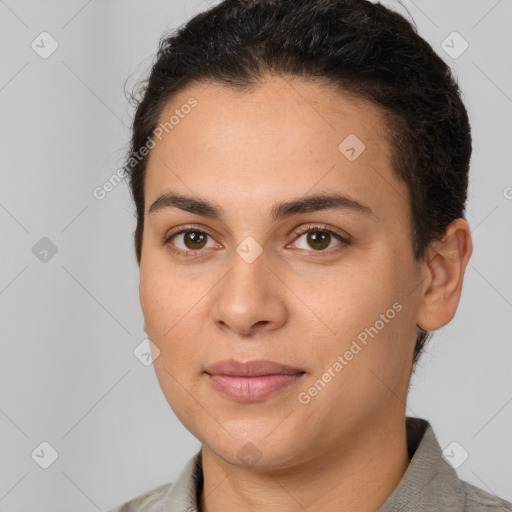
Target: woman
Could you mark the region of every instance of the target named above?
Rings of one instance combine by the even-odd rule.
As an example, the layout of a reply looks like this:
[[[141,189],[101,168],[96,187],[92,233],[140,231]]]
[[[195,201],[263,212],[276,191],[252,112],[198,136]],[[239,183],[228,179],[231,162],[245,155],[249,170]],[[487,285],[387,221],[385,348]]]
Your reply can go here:
[[[426,420],[405,417],[405,405],[411,372],[429,333],[450,322],[458,306],[465,269],[472,251],[470,230],[464,216],[471,145],[468,117],[451,71],[404,18],[383,6],[360,0],[227,0],[191,20],[175,34],[163,40],[135,116],[127,170],[137,211],[135,247],[140,270],[140,299],[159,383],[174,413],[202,445],[174,483],[161,486],[118,507],[116,511],[250,511],[333,510],[382,511],[407,510],[510,510],[510,504],[460,480]],[[452,457],[461,457],[462,445],[453,445]]]

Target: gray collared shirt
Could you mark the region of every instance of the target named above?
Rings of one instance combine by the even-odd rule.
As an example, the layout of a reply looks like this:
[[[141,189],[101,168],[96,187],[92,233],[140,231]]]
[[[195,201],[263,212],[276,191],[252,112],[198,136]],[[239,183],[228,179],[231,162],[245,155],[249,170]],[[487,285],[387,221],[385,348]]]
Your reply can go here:
[[[442,458],[442,452],[431,427],[427,421],[417,418],[408,417],[406,421],[408,450],[411,459],[408,468],[396,488],[377,512],[399,512],[403,511],[426,512],[438,511],[451,512],[512,511],[512,504],[458,478],[456,471]],[[200,450],[187,463],[174,483],[168,483],[137,497],[110,511],[111,512],[198,512],[198,498],[203,482]]]

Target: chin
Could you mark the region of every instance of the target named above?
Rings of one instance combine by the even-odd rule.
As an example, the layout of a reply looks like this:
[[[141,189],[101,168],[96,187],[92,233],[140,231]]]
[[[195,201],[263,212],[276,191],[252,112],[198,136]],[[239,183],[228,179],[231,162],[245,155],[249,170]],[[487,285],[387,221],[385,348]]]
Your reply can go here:
[[[285,469],[296,461],[300,452],[297,447],[296,441],[292,441],[292,437],[283,432],[279,435],[267,436],[271,429],[267,429],[263,432],[254,433],[250,435],[236,435],[231,437],[224,432],[223,438],[204,439],[203,444],[218,457],[227,463],[242,468],[269,470]]]

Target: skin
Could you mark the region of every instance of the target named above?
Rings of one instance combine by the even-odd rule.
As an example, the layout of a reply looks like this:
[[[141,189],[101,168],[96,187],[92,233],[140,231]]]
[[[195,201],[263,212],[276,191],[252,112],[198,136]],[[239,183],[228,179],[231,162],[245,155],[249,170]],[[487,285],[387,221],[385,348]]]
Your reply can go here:
[[[199,104],[150,151],[145,186],[145,217],[140,274],[140,298],[146,332],[160,352],[153,364],[161,387],[178,419],[202,444],[204,484],[201,494],[200,510],[210,512],[229,510],[319,511],[342,510],[373,511],[386,500],[400,481],[408,465],[405,426],[405,406],[417,326],[434,331],[452,319],[459,300],[465,268],[472,250],[468,223],[459,218],[448,227],[445,238],[431,245],[421,262],[413,258],[407,186],[393,173],[382,110],[321,84],[274,76],[252,91],[242,93],[215,83],[190,85],[173,98],[160,119],[164,121],[193,95]],[[213,362],[230,358],[243,362],[264,358],[304,370],[300,381],[258,402],[242,403],[226,398],[211,387],[204,369]],[[372,213],[346,209],[307,212],[276,221],[269,216],[273,204],[306,195],[341,192],[370,208]],[[307,404],[299,403],[298,394],[309,389],[365,329],[371,326],[397,302],[402,308]],[[150,206],[161,194],[170,191],[210,201],[223,210],[223,218],[215,219],[171,207],[148,214]],[[349,244],[332,237],[323,249],[308,238],[307,227],[311,222],[349,237]],[[337,147],[350,134],[356,134],[367,148],[352,162]],[[163,241],[185,224],[209,235],[199,250],[183,232],[164,245]],[[263,251],[251,264],[238,255],[235,249],[250,235]],[[240,457],[251,442],[258,454],[249,465]],[[171,247],[195,253],[190,257],[171,252]],[[307,234],[294,235],[298,227]]]

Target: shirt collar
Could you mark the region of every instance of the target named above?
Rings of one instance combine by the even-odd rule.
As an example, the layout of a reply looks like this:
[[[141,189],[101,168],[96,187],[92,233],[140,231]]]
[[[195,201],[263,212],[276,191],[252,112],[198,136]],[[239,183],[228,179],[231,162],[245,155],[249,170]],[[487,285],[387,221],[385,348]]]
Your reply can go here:
[[[429,512],[433,510],[449,510],[453,512],[463,511],[465,498],[463,492],[460,488],[460,481],[455,469],[443,459],[441,450],[430,424],[425,420],[418,418],[406,417],[406,424],[407,442],[410,460],[409,465],[399,484],[377,512],[397,512],[414,510],[416,512]]]
[[[460,481],[455,470],[443,459],[441,450],[430,424],[425,420],[418,418],[406,417],[406,424],[407,442],[410,460],[409,466],[398,485],[389,497],[377,512],[397,512],[414,510],[416,512],[429,512],[433,510],[448,509],[452,512],[464,511],[464,494],[460,487]],[[172,485],[163,501],[168,509],[178,512],[187,512],[199,510],[197,506],[203,482],[201,458],[200,450],[188,462]]]

